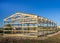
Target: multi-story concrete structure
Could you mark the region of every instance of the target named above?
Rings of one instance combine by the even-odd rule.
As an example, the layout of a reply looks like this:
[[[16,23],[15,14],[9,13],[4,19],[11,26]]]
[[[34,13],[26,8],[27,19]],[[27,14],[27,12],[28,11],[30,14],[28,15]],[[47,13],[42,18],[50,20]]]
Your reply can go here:
[[[20,12],[17,13],[12,15],[4,19],[4,34],[8,34],[6,33],[11,34],[22,34],[28,36],[39,36],[49,34],[55,32],[56,32],[56,23],[50,20],[49,20],[46,18],[39,16],[31,14],[19,13]]]

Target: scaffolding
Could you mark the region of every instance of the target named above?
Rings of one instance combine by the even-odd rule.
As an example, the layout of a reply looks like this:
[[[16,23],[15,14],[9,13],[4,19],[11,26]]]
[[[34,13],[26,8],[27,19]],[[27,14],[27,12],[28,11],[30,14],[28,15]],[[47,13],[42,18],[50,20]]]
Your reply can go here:
[[[55,33],[57,30],[56,26],[57,28],[57,24],[51,20],[48,19],[43,17],[31,14],[27,14],[18,12],[17,13],[10,16],[4,19],[4,31],[3,29],[4,34],[21,34],[29,36],[46,36],[48,34]]]

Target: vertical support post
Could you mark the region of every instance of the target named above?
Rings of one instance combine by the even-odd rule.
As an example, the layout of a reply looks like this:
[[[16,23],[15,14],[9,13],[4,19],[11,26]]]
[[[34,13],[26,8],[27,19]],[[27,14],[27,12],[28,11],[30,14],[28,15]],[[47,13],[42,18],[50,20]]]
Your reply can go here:
[[[45,20],[43,18],[43,33],[45,37],[45,29],[44,31],[45,27]]]
[[[47,35],[48,33],[48,19],[47,21]]]
[[[6,34],[4,33],[5,27],[5,21],[3,21],[3,34]]]
[[[53,34],[53,22],[51,22],[52,32]]]
[[[13,27],[12,25],[13,30],[12,28],[12,34],[15,33],[14,28],[14,17],[12,17],[12,21]]]
[[[44,33],[44,20],[42,18],[42,24],[43,32],[43,36],[45,36]]]
[[[39,30],[38,26],[39,22],[38,23],[39,19],[38,21],[38,15],[37,17],[37,38],[38,36]]]

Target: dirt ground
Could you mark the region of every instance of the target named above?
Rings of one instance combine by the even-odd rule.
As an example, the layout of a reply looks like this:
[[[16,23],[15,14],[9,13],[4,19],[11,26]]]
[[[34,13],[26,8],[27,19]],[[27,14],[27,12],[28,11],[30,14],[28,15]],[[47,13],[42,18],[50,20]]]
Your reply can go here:
[[[34,40],[30,39],[24,39],[17,37],[10,37],[0,38],[0,40],[1,38],[0,43],[60,43],[60,32],[57,33],[59,34],[56,34],[47,38],[48,39],[43,40],[39,40],[35,39],[37,40],[33,39]],[[24,37],[23,36],[23,38],[24,38]]]

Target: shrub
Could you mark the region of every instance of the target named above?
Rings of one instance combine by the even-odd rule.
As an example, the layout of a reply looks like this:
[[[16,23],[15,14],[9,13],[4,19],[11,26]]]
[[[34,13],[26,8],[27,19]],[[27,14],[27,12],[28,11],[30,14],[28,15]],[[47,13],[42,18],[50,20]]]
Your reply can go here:
[[[5,31],[5,34],[11,34],[13,32],[11,31]]]

